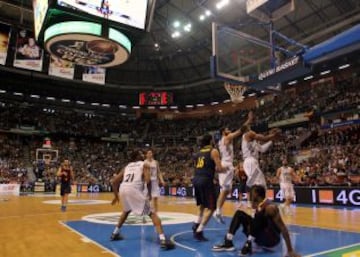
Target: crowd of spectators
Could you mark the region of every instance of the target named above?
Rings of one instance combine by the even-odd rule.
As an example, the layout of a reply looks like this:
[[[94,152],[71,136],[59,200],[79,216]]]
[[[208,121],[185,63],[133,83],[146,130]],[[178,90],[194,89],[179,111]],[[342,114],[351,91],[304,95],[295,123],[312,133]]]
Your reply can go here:
[[[113,176],[126,162],[127,151],[138,146],[136,139],[144,149],[146,143],[152,147],[166,182],[170,185],[184,186],[191,184],[193,165],[192,160],[197,148],[197,138],[209,131],[216,131],[225,126],[236,130],[246,118],[248,110],[242,110],[229,115],[220,115],[209,118],[191,119],[184,121],[137,119],[128,119],[120,115],[104,114],[85,117],[83,113],[72,110],[52,112],[43,112],[40,106],[23,107],[15,103],[0,107],[0,128],[3,132],[0,136],[0,183],[18,182],[26,185],[30,183],[28,174],[30,169],[47,184],[49,190],[54,190],[56,182],[56,172],[62,158],[66,157],[70,159],[76,175],[75,182],[80,183],[100,184],[104,190],[111,190],[110,182]],[[320,128],[319,119],[312,119],[304,125],[289,127],[283,130],[284,137],[273,145],[270,151],[260,156],[260,165],[266,176],[270,186],[278,183],[274,175],[277,168],[281,166],[281,157],[286,156],[292,157],[292,164],[300,179],[299,184],[316,186],[327,185],[358,185],[360,174],[360,126],[356,125],[325,130]],[[316,85],[307,84],[300,90],[288,90],[285,94],[276,96],[274,100],[267,102],[253,110],[256,118],[254,126],[292,118],[297,114],[310,112],[316,115],[355,108],[359,109],[360,101],[359,79],[356,77],[331,83]],[[39,136],[10,135],[7,131],[12,128],[19,128],[23,126],[32,127],[37,130],[46,131],[52,138],[53,148],[59,150],[60,156],[58,160],[45,165],[44,170],[40,170],[39,164],[35,159],[35,149],[41,147],[43,138]],[[131,143],[104,142],[101,138],[111,133],[126,134],[135,141]],[[241,159],[239,138],[234,143],[236,160]]]

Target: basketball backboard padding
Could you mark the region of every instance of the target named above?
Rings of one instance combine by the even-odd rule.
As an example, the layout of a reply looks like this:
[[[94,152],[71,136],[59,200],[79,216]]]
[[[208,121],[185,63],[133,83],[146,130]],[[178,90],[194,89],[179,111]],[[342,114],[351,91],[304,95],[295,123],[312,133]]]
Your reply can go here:
[[[299,63],[294,66],[275,73],[269,76],[262,80],[257,80],[249,84],[252,88],[259,90],[266,90],[270,86],[287,81],[292,80],[295,78],[301,77],[306,75],[310,73],[311,71],[311,67],[307,65],[305,65],[303,61],[300,61]]]
[[[247,0],[246,4],[247,14],[263,22],[269,22],[274,21],[282,17],[295,10],[295,0]]]

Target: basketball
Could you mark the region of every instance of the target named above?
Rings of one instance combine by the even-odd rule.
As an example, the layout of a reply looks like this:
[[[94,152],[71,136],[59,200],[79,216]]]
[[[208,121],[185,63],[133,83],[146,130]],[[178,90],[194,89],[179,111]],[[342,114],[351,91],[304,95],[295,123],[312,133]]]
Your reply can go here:
[[[87,43],[87,49],[92,52],[100,54],[112,54],[116,52],[118,50],[116,45],[113,43],[109,41],[103,40],[95,40]]]

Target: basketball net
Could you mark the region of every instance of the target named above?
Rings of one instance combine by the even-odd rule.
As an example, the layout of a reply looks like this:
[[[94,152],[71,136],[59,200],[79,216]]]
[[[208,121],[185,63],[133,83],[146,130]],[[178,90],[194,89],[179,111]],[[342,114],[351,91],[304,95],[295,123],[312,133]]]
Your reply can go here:
[[[44,161],[45,165],[48,165],[46,166],[50,165],[51,161],[51,159],[49,158],[45,158]]]
[[[229,82],[226,82],[225,81],[224,86],[226,90],[230,96],[232,102],[235,103],[239,103],[243,102],[244,98],[243,94],[244,94],[247,88],[246,86],[235,84],[233,84]]]

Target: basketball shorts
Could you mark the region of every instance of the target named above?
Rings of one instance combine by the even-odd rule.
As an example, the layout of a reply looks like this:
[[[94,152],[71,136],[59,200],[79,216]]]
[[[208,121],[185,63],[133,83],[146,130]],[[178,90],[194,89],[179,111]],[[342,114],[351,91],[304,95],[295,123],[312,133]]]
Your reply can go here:
[[[233,163],[223,162],[222,161],[221,165],[225,168],[225,172],[219,173],[218,174],[219,183],[220,187],[220,190],[231,190],[234,176],[234,168]]]
[[[255,240],[254,240],[257,245],[269,248],[272,248],[276,246],[280,243],[280,233],[274,228],[270,225],[268,225],[259,232],[252,236],[256,237],[255,238]]]
[[[134,213],[136,215],[149,215],[152,211],[149,200],[148,199],[145,195],[143,190],[139,190],[139,189],[132,186],[126,186],[122,185],[121,184],[119,193],[120,195],[120,199],[123,207],[123,211],[127,212],[130,211]]]
[[[158,180],[151,180],[151,196],[154,197],[159,197],[160,195],[160,189]]]
[[[246,181],[241,181],[239,185],[239,192],[241,193],[245,193],[249,192],[249,189],[246,184]]]
[[[237,219],[243,228],[243,233],[247,236],[252,235],[255,239],[255,243],[260,246],[272,248],[279,244],[280,240],[280,234],[278,230],[274,226],[269,224],[265,225],[262,221],[252,217],[248,214],[238,209],[234,215],[233,219]]]
[[[245,172],[247,176],[247,180],[246,185],[250,188],[254,185],[261,185],[265,187],[266,189],[266,182],[265,177],[262,171],[261,170],[257,159],[251,157],[244,159],[243,167]]]
[[[212,179],[211,179],[204,177],[194,177],[193,180],[193,184],[197,206],[201,205],[205,208],[207,208],[211,210],[215,210],[216,208],[216,189]]]
[[[71,192],[71,184],[69,183],[61,183],[60,188],[60,195],[63,196],[66,194],[70,194]]]
[[[294,199],[295,195],[295,193],[294,188],[292,183],[280,183],[280,187],[282,194],[285,199]]]

